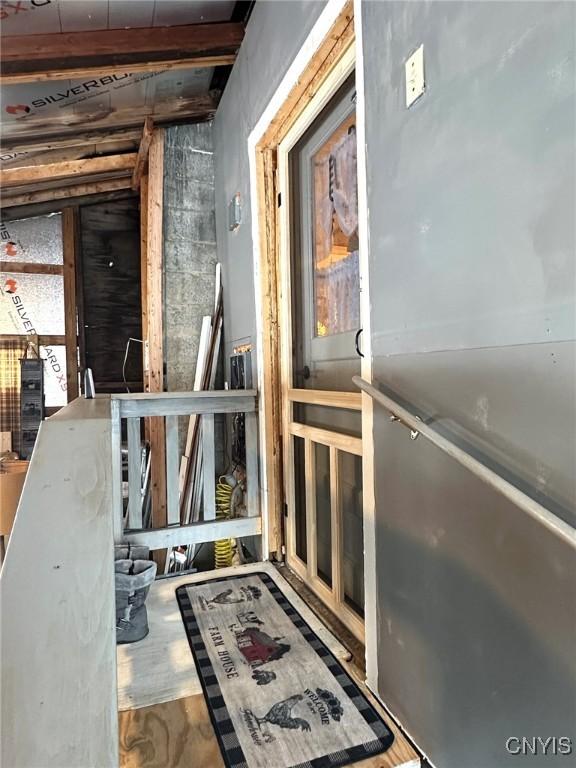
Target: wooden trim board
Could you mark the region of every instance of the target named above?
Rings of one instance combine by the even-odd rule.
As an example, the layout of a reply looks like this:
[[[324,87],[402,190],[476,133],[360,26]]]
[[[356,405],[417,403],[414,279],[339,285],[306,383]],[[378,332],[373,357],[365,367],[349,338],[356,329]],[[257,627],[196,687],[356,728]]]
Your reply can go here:
[[[366,610],[364,619],[366,656],[366,673],[367,685],[374,691],[378,691],[378,659],[377,655],[378,641],[377,612],[376,608],[378,591],[376,563],[376,539],[373,420],[373,401],[367,394],[362,393],[362,430],[363,452],[362,464],[363,496],[364,581]],[[360,298],[360,308],[363,331],[363,348],[364,356],[361,361],[361,375],[367,381],[372,382],[372,364],[369,251],[367,184],[367,165],[365,123],[364,55],[361,0],[354,0],[356,32],[356,85],[357,167],[359,227],[359,263],[363,289]]]
[[[320,390],[304,389],[298,389],[288,388],[286,395],[289,401],[297,403],[311,404],[316,405],[361,411],[362,407],[362,397],[360,393],[352,392],[336,392]]]

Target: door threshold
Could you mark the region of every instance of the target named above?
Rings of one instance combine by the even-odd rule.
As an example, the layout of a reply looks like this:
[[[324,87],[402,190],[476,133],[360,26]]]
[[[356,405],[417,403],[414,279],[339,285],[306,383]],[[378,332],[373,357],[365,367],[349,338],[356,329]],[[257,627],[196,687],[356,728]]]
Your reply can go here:
[[[337,616],[285,563],[273,563],[276,569],[314,613],[350,654],[348,662],[355,670],[360,679],[365,679],[366,666],[365,661],[365,646],[340,620]]]

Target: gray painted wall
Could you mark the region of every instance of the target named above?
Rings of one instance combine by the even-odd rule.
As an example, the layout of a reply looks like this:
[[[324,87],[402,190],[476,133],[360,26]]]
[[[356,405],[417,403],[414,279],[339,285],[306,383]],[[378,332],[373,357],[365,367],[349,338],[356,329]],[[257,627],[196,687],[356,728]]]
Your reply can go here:
[[[436,426],[472,448],[505,475],[567,519],[575,520],[575,348],[574,5],[570,3],[364,2],[362,8],[365,59],[371,308],[374,378],[395,392],[413,409],[434,417]],[[569,549],[430,445],[414,441],[377,409],[375,421],[379,693],[437,765],[446,768],[499,768],[520,758],[506,755],[505,742],[509,736],[575,736],[576,704],[574,580],[576,561]],[[423,42],[427,87],[425,95],[407,111],[404,100],[404,60]],[[572,758],[548,757],[554,765],[568,764]],[[533,764],[549,764],[541,756]]]
[[[247,28],[245,38],[215,118],[214,134],[216,180],[216,214],[218,257],[223,264],[225,349],[228,356],[235,345],[251,342],[256,347],[255,295],[254,290],[248,151],[247,142],[250,134],[324,6],[324,2],[305,0],[274,0],[274,2],[257,2]],[[234,232],[228,232],[228,204],[237,191],[241,194],[243,214],[241,226]],[[226,363],[226,376],[230,372]]]
[[[366,2],[362,4],[366,85],[371,312],[374,376],[414,409],[433,416],[437,425],[566,518],[575,520],[575,409],[574,134],[574,4],[549,2]],[[376,465],[379,693],[437,765],[443,768],[498,768],[519,759],[506,756],[505,741],[510,736],[576,736],[575,610],[573,596],[576,565],[573,554],[539,526],[420,439],[415,442],[377,410],[374,428]],[[316,3],[257,3],[242,50],[215,121],[218,257],[224,262],[227,344],[255,337],[247,137],[321,9]],[[427,92],[409,111],[404,104],[404,60],[424,42]],[[227,233],[226,204],[237,190],[243,195],[244,220],[238,233]],[[532,764],[568,765],[571,758],[539,757]]]

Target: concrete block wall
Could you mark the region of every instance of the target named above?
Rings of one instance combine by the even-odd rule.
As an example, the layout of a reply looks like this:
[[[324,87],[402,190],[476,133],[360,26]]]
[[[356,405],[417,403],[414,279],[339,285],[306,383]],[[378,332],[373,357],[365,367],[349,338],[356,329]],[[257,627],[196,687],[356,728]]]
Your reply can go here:
[[[203,316],[213,313],[217,256],[216,246],[214,179],[213,130],[211,122],[170,127],[165,132],[164,161],[164,328],[165,382],[167,391],[192,391]],[[224,464],[222,428],[217,433],[217,467]],[[187,419],[180,419],[180,443],[182,449],[185,443]]]

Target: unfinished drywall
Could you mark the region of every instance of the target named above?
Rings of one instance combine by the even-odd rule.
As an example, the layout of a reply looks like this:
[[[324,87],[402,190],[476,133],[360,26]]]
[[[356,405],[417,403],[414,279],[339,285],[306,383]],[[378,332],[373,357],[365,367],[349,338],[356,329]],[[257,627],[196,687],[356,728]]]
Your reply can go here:
[[[567,520],[575,521],[575,264],[574,49],[575,7],[572,3],[380,2],[362,2],[369,221],[371,316],[374,378],[486,461]],[[437,765],[449,768],[500,768],[519,760],[505,748],[508,737],[572,736],[576,719],[576,676],[573,652],[576,625],[572,592],[576,567],[573,550],[421,439],[415,441],[376,407],[374,427],[379,693]],[[409,110],[405,105],[404,61],[423,43],[427,91]],[[574,758],[540,751],[535,764],[568,765]]]
[[[216,157],[216,216],[219,260],[223,263],[224,295],[225,361],[234,347],[243,344],[251,344],[256,347],[255,297],[249,178],[248,137],[271,98],[296,54],[324,7],[324,2],[296,0],[279,0],[275,2],[256,3],[237,59],[218,109],[214,124],[214,141]],[[228,228],[228,206],[236,192],[241,194],[242,220],[238,229],[232,232]],[[256,355],[252,354],[252,362],[256,365]]]

